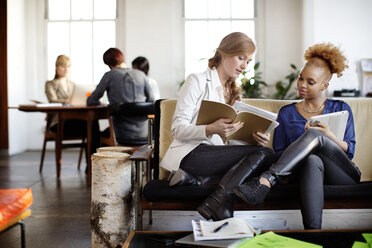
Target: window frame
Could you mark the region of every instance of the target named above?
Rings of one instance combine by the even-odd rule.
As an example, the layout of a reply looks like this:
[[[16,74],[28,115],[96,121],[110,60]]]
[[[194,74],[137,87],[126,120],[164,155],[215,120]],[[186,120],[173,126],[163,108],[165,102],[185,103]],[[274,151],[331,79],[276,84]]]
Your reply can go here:
[[[51,20],[49,16],[49,0],[45,0],[45,27],[46,37],[45,35],[46,43],[46,61],[50,62],[49,61],[49,42],[48,38],[49,36],[48,27],[49,23],[67,23],[69,28],[69,35],[68,52],[67,56],[71,57],[72,53],[71,24],[73,23],[77,23],[81,22],[90,23],[91,31],[91,38],[92,42],[91,53],[92,58],[91,61],[91,82],[85,82],[85,84],[98,84],[102,76],[101,74],[97,79],[94,72],[96,67],[95,65],[94,57],[95,51],[95,39],[94,24],[98,22],[114,22],[115,38],[114,36],[113,43],[114,43],[113,47],[116,47],[117,43],[117,35],[116,31],[117,29],[119,16],[118,5],[118,0],[115,1],[115,19],[98,19],[94,17],[94,0],[90,0],[92,3],[92,17],[83,19],[72,19],[72,0],[69,0],[70,4],[69,19],[57,20]],[[53,64],[47,63],[47,74],[49,79],[49,73],[52,67],[54,71],[55,65]],[[71,67],[75,66],[73,62]]]
[[[183,0],[183,12],[184,34],[184,42],[185,40],[184,47],[184,54],[186,55],[187,54],[186,45],[187,36],[186,31],[186,23],[188,22],[197,21],[201,22],[202,21],[206,21],[208,26],[210,22],[223,21],[228,21],[230,25],[230,30],[232,30],[233,21],[252,21],[254,26],[254,40],[257,45],[258,41],[258,34],[257,30],[258,22],[257,15],[258,11],[257,10],[258,2],[257,0],[253,0],[253,6],[254,4],[253,13],[253,17],[241,18],[242,17],[236,18],[232,17],[232,4],[231,0],[229,0],[230,4],[230,17],[216,18],[212,18],[208,16],[208,12],[206,13],[207,17],[203,18],[187,18],[186,15],[186,1],[188,0]],[[188,67],[185,55],[184,61],[185,65],[185,77],[187,77],[189,73],[194,73],[192,72],[188,72]],[[254,57],[252,62],[247,70],[253,71],[253,66],[256,60],[257,54],[257,52]],[[207,0],[207,11],[209,7],[208,3],[209,4],[212,0]]]

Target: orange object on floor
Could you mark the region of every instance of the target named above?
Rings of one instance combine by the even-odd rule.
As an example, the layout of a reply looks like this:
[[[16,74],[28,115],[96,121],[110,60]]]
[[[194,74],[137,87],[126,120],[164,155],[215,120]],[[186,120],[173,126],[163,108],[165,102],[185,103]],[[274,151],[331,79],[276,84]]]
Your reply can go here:
[[[33,200],[31,188],[23,188],[21,189],[0,189],[0,231],[4,229],[12,220],[27,210],[28,207],[31,206]]]

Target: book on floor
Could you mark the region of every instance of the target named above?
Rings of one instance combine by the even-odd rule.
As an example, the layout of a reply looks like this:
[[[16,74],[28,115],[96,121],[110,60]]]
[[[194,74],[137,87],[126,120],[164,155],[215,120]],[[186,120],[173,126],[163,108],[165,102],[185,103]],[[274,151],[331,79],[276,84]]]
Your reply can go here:
[[[349,114],[349,112],[345,110],[346,111],[341,111],[325,114],[320,115],[312,116],[309,121],[310,126],[317,126],[318,122],[326,124],[329,128],[330,128],[331,132],[335,134],[335,136],[341,140],[345,139],[344,138],[346,128]]]
[[[231,119],[233,123],[240,121],[244,123],[243,127],[233,134],[224,139],[225,143],[231,140],[240,140],[246,142],[250,144],[255,144],[257,143],[252,136],[252,133],[261,132],[266,134],[271,132],[271,131],[280,124],[276,121],[277,117],[277,114],[240,102],[236,101],[233,106],[215,101],[203,100],[200,108],[196,123],[196,125],[208,125],[222,118],[227,119]]]

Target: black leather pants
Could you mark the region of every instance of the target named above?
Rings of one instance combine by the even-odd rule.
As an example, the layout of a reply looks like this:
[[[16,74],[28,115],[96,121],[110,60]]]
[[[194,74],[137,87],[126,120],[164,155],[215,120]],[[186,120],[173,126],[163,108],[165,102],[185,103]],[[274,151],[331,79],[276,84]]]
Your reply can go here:
[[[268,171],[263,173],[262,176],[270,181],[271,185],[275,185],[277,182],[281,182],[295,171],[301,164],[304,159],[311,154],[317,154],[325,163],[326,161],[325,167],[337,167],[341,171],[350,177],[351,181],[358,182],[360,181],[360,172],[356,165],[351,161],[340,147],[321,132],[314,129],[310,129],[302,135],[298,139],[285,149],[281,156],[273,167],[271,167]]]
[[[283,153],[275,165],[268,171],[263,173],[262,176],[270,181],[271,184],[274,185],[293,173],[294,171],[298,171],[298,181],[302,216],[305,229],[321,229],[324,200],[324,184],[339,185],[357,184],[360,180],[360,172],[353,162],[349,159],[341,148],[322,133],[314,129],[310,129],[288,147]]]

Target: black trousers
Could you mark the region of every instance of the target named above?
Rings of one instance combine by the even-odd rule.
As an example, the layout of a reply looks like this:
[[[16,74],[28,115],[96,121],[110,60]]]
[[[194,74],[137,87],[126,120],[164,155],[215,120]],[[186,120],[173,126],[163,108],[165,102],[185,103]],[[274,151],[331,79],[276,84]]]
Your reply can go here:
[[[281,182],[286,178],[296,172],[296,180],[298,181],[300,193],[301,211],[305,229],[321,229],[324,200],[324,184],[333,185],[342,185],[357,184],[360,180],[361,175],[357,166],[351,161],[340,147],[321,132],[313,129],[309,129],[285,150],[275,165],[268,171],[261,175],[266,178],[274,185],[277,181]]]
[[[266,150],[270,150],[269,148],[250,145],[213,145],[201,144],[194,149],[186,156],[181,160],[180,168],[194,176],[207,177],[213,176],[222,178],[231,168],[243,158],[251,153],[261,149]],[[259,175],[252,175],[257,177]]]

